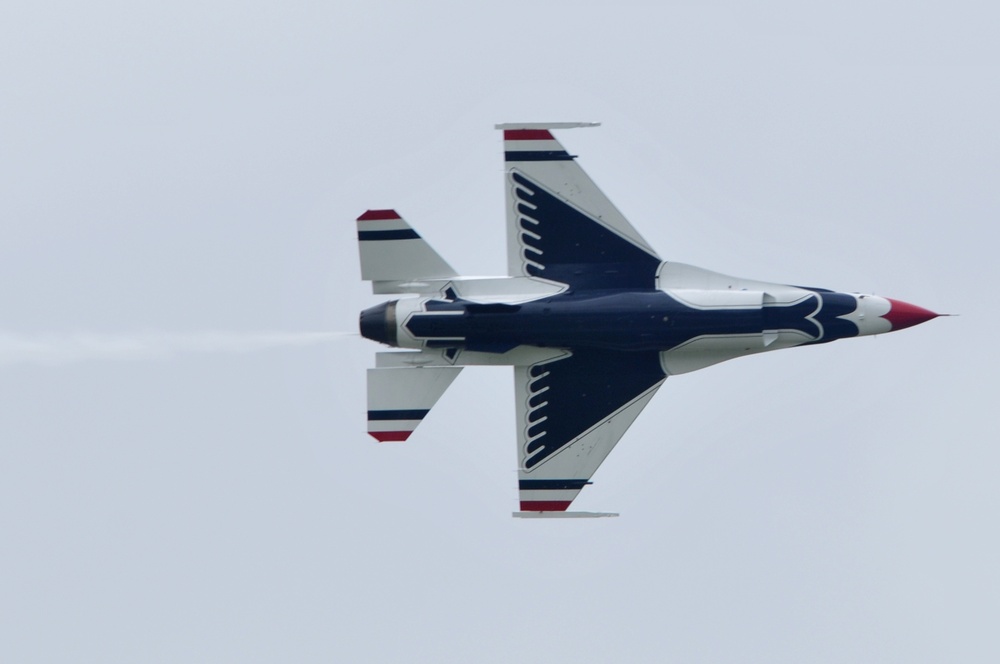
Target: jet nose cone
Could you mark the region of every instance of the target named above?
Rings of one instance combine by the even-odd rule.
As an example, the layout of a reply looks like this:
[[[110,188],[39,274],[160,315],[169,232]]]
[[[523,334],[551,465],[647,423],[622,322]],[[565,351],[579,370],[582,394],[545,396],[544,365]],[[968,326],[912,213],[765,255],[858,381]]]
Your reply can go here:
[[[937,317],[941,315],[926,309],[903,301],[886,298],[891,305],[890,311],[880,317],[889,321],[893,331],[903,329],[917,325]]]

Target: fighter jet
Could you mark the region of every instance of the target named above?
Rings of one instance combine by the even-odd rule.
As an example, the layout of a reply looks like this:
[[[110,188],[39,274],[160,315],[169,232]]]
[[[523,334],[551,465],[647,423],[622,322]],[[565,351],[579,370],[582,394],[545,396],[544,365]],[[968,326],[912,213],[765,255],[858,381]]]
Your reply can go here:
[[[407,440],[465,365],[511,365],[514,370],[520,509],[514,516],[614,516],[610,513],[568,512],[569,506],[666,379],[746,355],[899,330],[933,319],[939,314],[905,302],[876,296],[778,284],[733,277],[680,263],[663,261],[582,169],[551,131],[598,125],[594,123],[528,123],[496,125],[504,134],[505,190],[508,277],[463,278],[393,209],[368,210],[357,219],[362,279],[372,282],[373,293],[410,295],[369,308],[360,313],[360,332],[366,338],[404,351],[380,352],[367,376],[367,431],[379,442]]]

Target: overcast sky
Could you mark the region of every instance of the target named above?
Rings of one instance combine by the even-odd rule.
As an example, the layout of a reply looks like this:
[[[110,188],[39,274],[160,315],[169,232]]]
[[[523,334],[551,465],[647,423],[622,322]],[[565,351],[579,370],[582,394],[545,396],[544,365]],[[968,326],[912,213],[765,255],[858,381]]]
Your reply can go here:
[[[983,2],[533,2],[479,3],[27,2],[0,5],[0,649],[10,662],[993,662],[1000,658],[1000,558],[997,408],[997,221],[1000,210],[1000,13]],[[396,207],[461,273],[498,274],[505,269],[500,121],[602,121],[559,138],[662,257],[748,278],[874,293],[959,315],[893,334],[750,357],[668,380],[574,505],[575,509],[622,512],[617,520],[518,520],[512,371],[504,367],[466,369],[407,444],[378,446],[364,431],[364,379],[377,345],[354,336],[358,311],[379,301],[359,279],[354,220],[365,208]]]

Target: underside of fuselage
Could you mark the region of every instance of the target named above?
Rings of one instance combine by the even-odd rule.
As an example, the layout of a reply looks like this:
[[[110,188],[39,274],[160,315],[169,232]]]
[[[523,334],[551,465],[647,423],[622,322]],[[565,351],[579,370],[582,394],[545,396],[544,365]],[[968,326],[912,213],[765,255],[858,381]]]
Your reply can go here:
[[[764,293],[740,292],[728,305],[723,297],[716,297],[715,306],[693,306],[681,297],[660,290],[571,292],[517,304],[493,303],[485,304],[459,299],[418,299],[397,301],[371,308],[362,314],[362,332],[369,338],[392,346],[414,348],[460,348],[469,350],[502,353],[518,346],[561,348],[585,348],[623,351],[672,350],[700,337],[738,337],[742,339],[787,333],[797,334],[800,343],[818,343],[858,335],[862,330],[848,317],[857,311],[862,301],[855,295],[796,289],[794,300],[778,301]]]

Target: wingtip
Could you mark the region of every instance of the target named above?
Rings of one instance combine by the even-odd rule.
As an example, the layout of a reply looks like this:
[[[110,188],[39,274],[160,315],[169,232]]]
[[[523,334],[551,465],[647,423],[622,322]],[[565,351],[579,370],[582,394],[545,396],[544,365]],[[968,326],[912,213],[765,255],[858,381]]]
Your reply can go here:
[[[522,511],[520,512],[513,512],[512,516],[516,518],[527,518],[532,519],[543,518],[597,518],[618,517],[620,513],[604,512],[596,512],[542,511]]]
[[[597,127],[602,124],[599,122],[528,122],[524,123],[500,123],[493,125],[496,130],[537,130],[558,129],[581,128]]]

